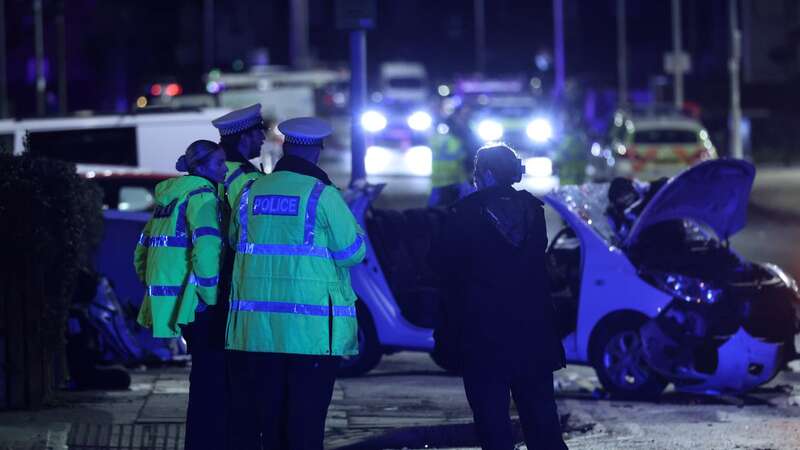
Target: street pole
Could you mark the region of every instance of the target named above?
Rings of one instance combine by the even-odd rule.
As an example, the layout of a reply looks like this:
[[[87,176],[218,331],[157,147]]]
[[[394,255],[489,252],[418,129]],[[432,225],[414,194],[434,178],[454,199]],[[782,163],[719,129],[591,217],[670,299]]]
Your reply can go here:
[[[293,68],[298,69],[307,69],[310,63],[309,52],[309,30],[308,7],[308,0],[290,0],[290,21],[291,25],[290,30],[290,63]]]
[[[563,23],[563,0],[553,0],[554,34],[555,71],[555,75],[554,98],[559,99],[563,92],[565,77],[565,63],[564,46]]]
[[[683,68],[681,65],[682,57],[681,59],[682,49],[680,0],[672,0],[672,23],[673,45],[673,51],[675,63],[674,78],[674,104],[677,110],[681,110],[684,102],[683,83]]]
[[[44,52],[43,29],[42,4],[42,0],[33,0],[33,6],[35,33],[35,59],[36,81],[36,95],[37,99],[36,106],[36,111],[38,116],[43,116],[45,112],[46,79],[44,73]]]
[[[617,0],[617,39],[618,97],[618,108],[625,108],[627,104],[627,57],[626,34],[626,0]]]
[[[475,57],[476,71],[481,74],[483,74],[485,70],[486,56],[486,40],[485,17],[485,9],[484,0],[474,0],[475,33]]]
[[[0,119],[8,117],[9,113],[7,82],[7,65],[6,42],[5,17],[5,0],[0,0]]]
[[[739,159],[743,158],[743,152],[741,138],[741,129],[740,80],[739,75],[741,55],[741,31],[738,25],[738,4],[737,0],[729,0],[729,15],[731,46],[731,57],[729,61],[729,66],[731,86],[730,134],[730,156]]]
[[[351,186],[366,180],[365,161],[366,146],[364,132],[361,126],[360,119],[365,107],[367,94],[366,71],[366,30],[362,29],[350,30],[351,81],[350,86],[351,118]]]
[[[67,111],[67,77],[66,54],[65,13],[64,4],[65,0],[59,0],[57,4],[58,9],[55,22],[56,22],[57,48],[58,82],[57,88],[58,90],[59,114],[66,115]]]
[[[214,14],[214,0],[204,0],[203,5],[203,68],[206,75],[214,68],[215,62],[215,50],[214,27],[215,23]]]

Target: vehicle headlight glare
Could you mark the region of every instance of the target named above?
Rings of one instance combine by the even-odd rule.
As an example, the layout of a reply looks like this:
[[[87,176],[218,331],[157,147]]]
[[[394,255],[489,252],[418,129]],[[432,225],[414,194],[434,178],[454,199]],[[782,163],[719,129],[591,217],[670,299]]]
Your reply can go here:
[[[694,278],[678,274],[662,274],[656,276],[657,282],[663,290],[687,302],[696,303],[715,304],[722,294],[722,290],[707,282]]]
[[[416,131],[424,131],[430,128],[432,124],[432,117],[427,112],[421,111],[416,111],[408,117],[407,122],[408,126],[412,129]]]
[[[553,171],[552,160],[547,157],[532,157],[526,159],[524,164],[525,168],[525,174],[536,177],[547,177],[552,175]]]
[[[374,133],[383,130],[387,125],[387,120],[385,116],[379,112],[375,111],[367,111],[362,114],[361,119],[361,125],[366,131]]]
[[[482,140],[487,141],[496,141],[502,138],[504,131],[503,125],[494,120],[487,119],[482,121],[478,124],[477,131],[478,135]]]
[[[553,130],[550,121],[544,118],[536,118],[530,122],[526,128],[526,133],[531,140],[537,143],[544,143],[553,138]]]
[[[368,174],[379,174],[385,171],[388,167],[392,160],[392,153],[390,150],[383,147],[375,146],[371,146],[367,148],[365,156],[365,169]]]
[[[432,169],[432,152],[429,146],[413,146],[407,150],[404,156],[405,163],[412,174],[422,176],[430,176]]]

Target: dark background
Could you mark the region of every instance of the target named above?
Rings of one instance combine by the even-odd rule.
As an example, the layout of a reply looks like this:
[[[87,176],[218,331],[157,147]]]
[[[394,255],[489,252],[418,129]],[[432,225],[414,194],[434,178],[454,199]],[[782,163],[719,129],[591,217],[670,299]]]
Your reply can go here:
[[[134,99],[152,82],[173,79],[183,84],[186,93],[202,92],[203,56],[203,0],[44,0],[44,26],[49,115],[58,111],[55,19],[61,7],[65,13],[68,111],[88,109],[119,112],[129,110]],[[403,59],[423,61],[436,81],[474,70],[474,20],[472,0],[378,0],[377,27],[368,33],[368,56],[371,71],[382,61]],[[793,0],[741,0],[741,18],[744,36],[743,107],[794,111],[800,35],[800,2]],[[289,0],[214,1],[214,66],[229,72],[237,59],[246,63],[253,48],[267,48],[272,65],[289,63]],[[552,0],[485,0],[488,74],[537,74],[533,56],[539,51],[552,53],[553,29]],[[727,0],[682,1],[684,49],[692,55],[692,72],[686,76],[686,98],[708,108],[726,108],[729,100],[727,62],[729,51]],[[589,87],[614,89],[616,81],[616,0],[564,0],[567,76]],[[672,48],[669,0],[627,0],[629,86],[632,90],[649,88],[656,75],[663,75],[662,56]],[[34,26],[32,0],[5,0],[5,15],[11,116],[32,116],[35,111]],[[333,0],[309,0],[310,46],[317,65],[346,65],[348,56],[347,33],[335,29]],[[541,75],[545,80],[552,76],[552,68]]]

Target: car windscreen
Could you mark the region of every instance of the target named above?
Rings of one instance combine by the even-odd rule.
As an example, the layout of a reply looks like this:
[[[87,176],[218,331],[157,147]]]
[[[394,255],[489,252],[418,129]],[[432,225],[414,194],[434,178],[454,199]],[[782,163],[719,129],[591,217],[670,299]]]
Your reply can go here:
[[[420,88],[424,87],[423,79],[418,78],[392,78],[388,80],[388,85],[393,88]]]
[[[619,240],[605,213],[608,204],[607,195],[609,183],[590,183],[582,185],[569,185],[563,186],[549,194],[568,207],[570,211],[582,220],[610,245],[617,245]]]
[[[637,129],[634,134],[634,143],[639,144],[659,144],[663,143],[690,144],[698,142],[698,134],[696,130],[674,129]]]
[[[28,132],[28,148],[32,155],[47,157],[76,163],[127,166],[138,166],[136,127],[120,127],[118,128],[105,128],[74,130],[34,131]]]

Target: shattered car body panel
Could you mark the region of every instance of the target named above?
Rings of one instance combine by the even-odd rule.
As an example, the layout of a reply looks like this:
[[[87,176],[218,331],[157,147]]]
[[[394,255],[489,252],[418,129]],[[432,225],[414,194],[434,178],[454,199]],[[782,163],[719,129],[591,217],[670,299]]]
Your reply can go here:
[[[654,195],[625,238],[618,236],[605,214],[608,184],[594,184],[562,187],[544,198],[558,212],[580,241],[580,288],[577,297],[576,329],[565,339],[569,360],[591,364],[592,339],[605,324],[607,318],[623,312],[644,315],[646,320],[639,330],[643,358],[651,369],[675,384],[679,390],[709,393],[746,391],[766,382],[775,375],[787,357],[795,353],[791,343],[800,328],[800,298],[795,281],[775,265],[746,262],[727,246],[727,238],[744,227],[747,202],[754,175],[753,166],[743,161],[720,160],[705,162],[673,178]],[[636,255],[636,243],[643,230],[666,221],[684,224],[684,239],[676,248],[664,247],[661,251],[674,253],[672,258],[659,254],[644,259]],[[652,264],[660,259],[670,262],[666,264]]]
[[[640,312],[649,317],[653,317],[672,300],[667,294],[653,289],[636,275],[636,269],[621,249],[615,245],[617,240],[611,227],[605,217],[601,199],[606,197],[608,184],[588,184],[580,186],[564,186],[545,197],[545,201],[554,208],[575,233],[580,241],[580,263],[581,267],[580,296],[576,329],[563,340],[568,361],[587,363],[591,333],[602,318],[620,309]]]

